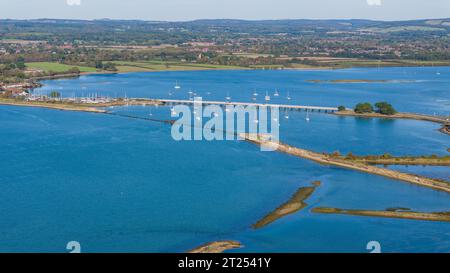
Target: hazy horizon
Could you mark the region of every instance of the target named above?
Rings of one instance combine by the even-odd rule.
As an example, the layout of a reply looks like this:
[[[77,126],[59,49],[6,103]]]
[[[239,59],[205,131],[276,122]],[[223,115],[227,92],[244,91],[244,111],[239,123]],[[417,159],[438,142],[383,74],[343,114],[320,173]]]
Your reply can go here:
[[[439,19],[450,18],[450,0],[435,0],[431,1],[415,0],[319,0],[312,1],[306,0],[230,0],[226,1],[216,0],[167,0],[163,1],[147,0],[130,0],[126,1],[116,0],[18,0],[12,1],[0,0],[0,18],[21,20],[26,19],[55,19],[78,20],[97,20],[101,19],[120,20],[164,21],[177,22],[212,19],[261,20],[345,20],[356,19],[386,21],[399,21],[429,19]]]
[[[75,18],[29,18],[25,19],[15,18],[0,18],[0,20],[13,20],[22,21],[45,20],[56,20],[79,21],[131,21],[154,22],[171,22],[175,23],[180,22],[189,22],[211,20],[211,21],[218,20],[224,20],[247,21],[291,21],[300,20],[323,21],[329,21],[338,20],[342,21],[359,20],[390,22],[414,21],[427,20],[450,20],[450,15],[449,17],[423,18],[412,19],[394,20],[369,19],[363,18],[324,18],[320,19],[310,18],[292,18],[270,19],[263,19],[265,18],[257,19],[233,18],[202,18],[182,20],[161,20],[139,19],[134,19],[112,18],[95,18],[91,19]]]

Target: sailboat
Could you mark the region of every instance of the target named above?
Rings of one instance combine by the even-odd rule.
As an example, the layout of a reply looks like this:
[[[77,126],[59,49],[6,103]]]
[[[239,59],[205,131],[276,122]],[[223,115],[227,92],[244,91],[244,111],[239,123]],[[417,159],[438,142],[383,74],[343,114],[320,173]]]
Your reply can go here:
[[[307,114],[305,119],[308,123],[310,120],[309,113],[307,110],[306,114]]]
[[[289,92],[288,90],[287,97],[286,96],[287,100],[291,100],[291,98]]]
[[[284,117],[285,119],[289,119],[289,114],[288,116],[287,110],[285,110]]]
[[[265,101],[270,101],[270,95],[269,97],[268,92],[266,92]]]
[[[229,92],[227,92],[227,96],[224,98],[229,102],[231,99],[231,95],[230,97]]]
[[[153,116],[151,109],[151,107],[149,111],[149,116]]]
[[[274,97],[279,97],[279,93],[278,90],[275,90]]]
[[[256,90],[255,91],[254,89],[253,96],[257,97],[255,96],[258,96],[258,92],[257,94]]]
[[[171,114],[174,115],[172,116],[177,115],[177,113],[174,108],[173,106],[171,109]]]
[[[178,81],[176,81],[176,86],[175,84],[174,89],[181,89],[181,87],[178,83]]]

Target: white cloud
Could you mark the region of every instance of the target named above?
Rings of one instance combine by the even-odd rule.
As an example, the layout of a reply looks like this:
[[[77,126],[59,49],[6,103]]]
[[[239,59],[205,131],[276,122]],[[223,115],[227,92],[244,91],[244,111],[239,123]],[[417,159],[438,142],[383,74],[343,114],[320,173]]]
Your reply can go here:
[[[368,5],[371,6],[381,6],[382,4],[381,0],[366,0]]]
[[[72,6],[80,6],[81,4],[81,0],[66,0],[67,5]]]

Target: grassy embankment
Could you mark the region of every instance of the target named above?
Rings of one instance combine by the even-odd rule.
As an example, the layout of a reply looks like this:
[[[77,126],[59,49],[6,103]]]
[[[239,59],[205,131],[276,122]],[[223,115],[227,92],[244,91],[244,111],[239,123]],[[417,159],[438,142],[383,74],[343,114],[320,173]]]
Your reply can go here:
[[[336,152],[328,156],[341,160],[345,160],[354,162],[367,164],[374,165],[406,165],[441,166],[450,166],[450,156],[439,156],[435,155],[425,156],[391,156],[390,154],[361,156],[355,155],[351,153],[347,155],[341,155]]]

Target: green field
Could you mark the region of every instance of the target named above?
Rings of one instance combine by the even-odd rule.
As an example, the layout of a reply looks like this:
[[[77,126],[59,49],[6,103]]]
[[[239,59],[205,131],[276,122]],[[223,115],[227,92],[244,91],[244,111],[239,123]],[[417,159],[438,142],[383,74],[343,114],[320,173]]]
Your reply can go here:
[[[113,63],[115,64],[119,72],[129,72],[152,71],[170,71],[193,70],[216,70],[239,69],[244,69],[243,67],[233,66],[220,65],[202,64],[189,63],[179,62],[174,62],[152,61],[138,61],[134,62],[128,61],[114,61]]]
[[[69,70],[74,67],[76,67],[82,72],[96,72],[96,69],[92,67],[67,65],[59,63],[47,62],[29,62],[31,63],[26,63],[27,68],[39,69],[48,72],[52,71],[53,72],[65,72]]]

